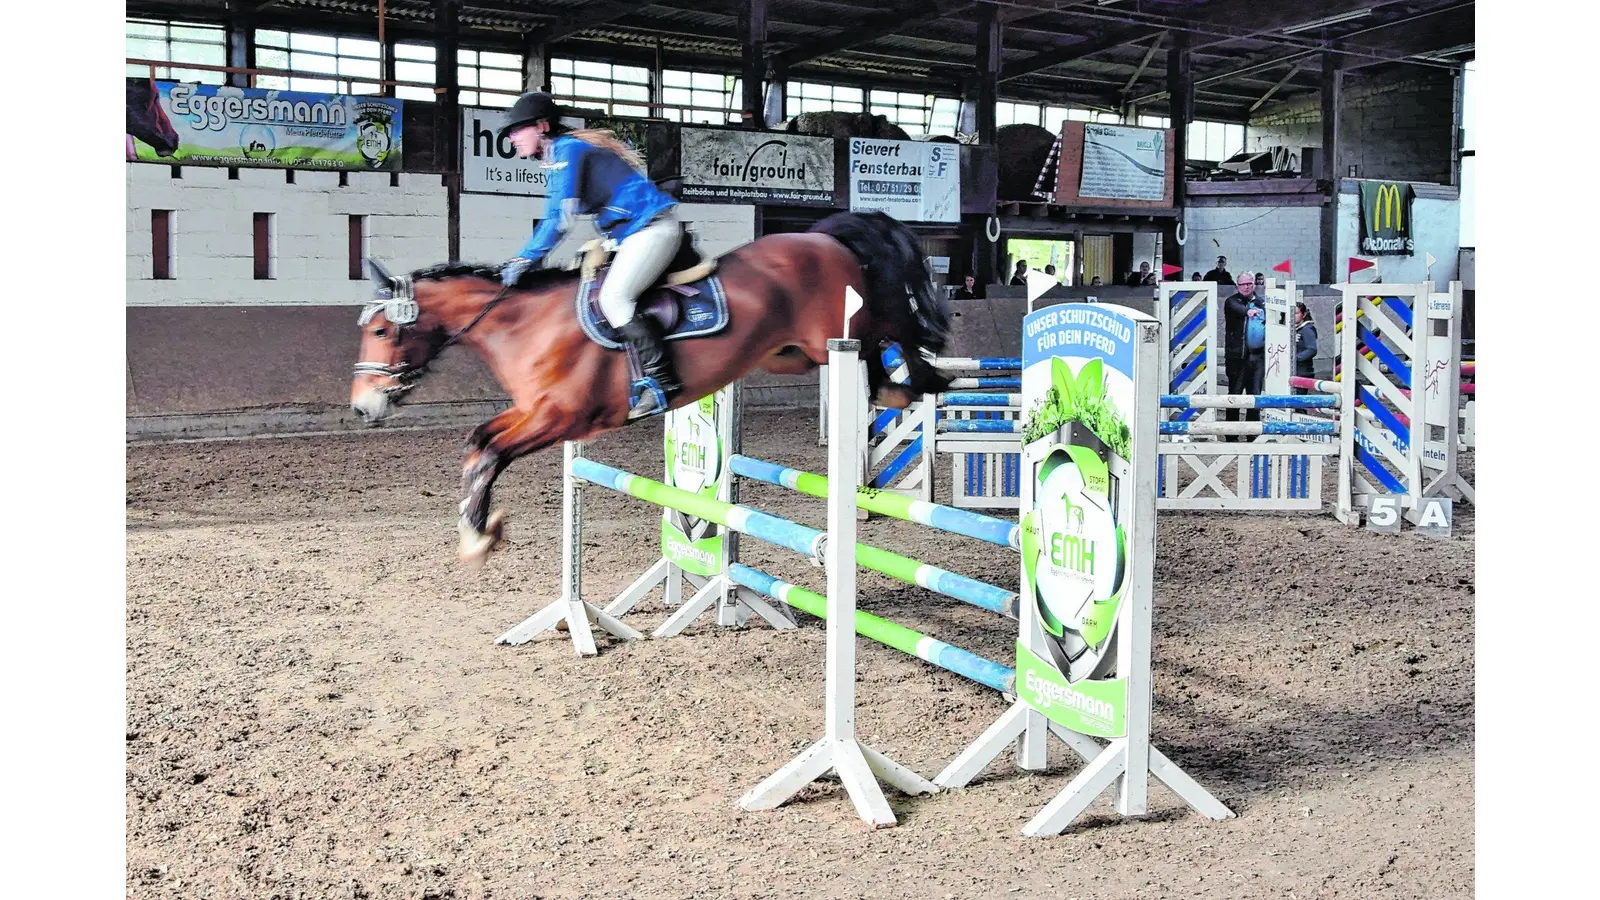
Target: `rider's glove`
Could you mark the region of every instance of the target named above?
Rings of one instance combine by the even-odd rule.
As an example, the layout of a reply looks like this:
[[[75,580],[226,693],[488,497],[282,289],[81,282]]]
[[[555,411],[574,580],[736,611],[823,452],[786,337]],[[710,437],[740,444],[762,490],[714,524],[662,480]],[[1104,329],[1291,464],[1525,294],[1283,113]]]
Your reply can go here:
[[[501,268],[501,279],[503,286],[512,287],[519,281],[523,274],[533,266],[533,261],[519,256],[511,259]]]

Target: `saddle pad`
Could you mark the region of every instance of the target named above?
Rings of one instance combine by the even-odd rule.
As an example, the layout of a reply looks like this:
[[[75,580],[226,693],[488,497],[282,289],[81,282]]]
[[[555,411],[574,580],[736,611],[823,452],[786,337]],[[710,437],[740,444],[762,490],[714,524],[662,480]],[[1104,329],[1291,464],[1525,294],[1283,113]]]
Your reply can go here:
[[[661,323],[667,342],[714,334],[725,328],[729,321],[729,311],[726,297],[718,276],[713,275],[684,285],[666,287],[657,285],[645,292],[637,301],[638,313],[651,316]],[[576,296],[578,318],[585,335],[600,346],[612,350],[623,348],[626,344],[607,321],[600,309],[598,299],[600,282],[605,278],[603,271],[600,278],[583,280],[580,284]]]

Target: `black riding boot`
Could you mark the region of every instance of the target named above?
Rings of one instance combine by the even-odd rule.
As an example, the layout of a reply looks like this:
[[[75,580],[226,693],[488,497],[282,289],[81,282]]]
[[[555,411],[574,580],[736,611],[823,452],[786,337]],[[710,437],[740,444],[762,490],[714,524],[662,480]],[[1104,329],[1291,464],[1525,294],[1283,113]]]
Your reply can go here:
[[[662,412],[682,390],[667,353],[660,325],[652,317],[636,315],[631,321],[617,329],[618,333],[632,345],[637,352],[643,377],[652,380],[660,395],[646,386],[641,392],[638,400],[630,412],[630,420]]]

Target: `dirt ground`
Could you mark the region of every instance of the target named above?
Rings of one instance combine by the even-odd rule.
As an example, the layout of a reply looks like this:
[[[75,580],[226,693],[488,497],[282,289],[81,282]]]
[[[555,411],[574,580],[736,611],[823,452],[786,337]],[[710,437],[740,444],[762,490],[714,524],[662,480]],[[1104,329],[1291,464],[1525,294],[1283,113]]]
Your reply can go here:
[[[127,896],[141,898],[574,898],[653,897],[1446,898],[1471,896],[1474,866],[1474,526],[1471,508],[1458,509],[1452,540],[1369,534],[1320,515],[1160,514],[1153,741],[1239,815],[1224,823],[1202,819],[1156,783],[1148,819],[1121,820],[1104,797],[1063,837],[1024,839],[1019,827],[1066,784],[1079,764],[1053,743],[1048,774],[1022,774],[1004,757],[969,788],[912,799],[890,794],[901,827],[868,832],[834,782],[773,812],[744,813],[736,799],[821,733],[823,627],[807,616],[798,631],[696,629],[677,639],[622,644],[603,638],[600,657],[579,659],[563,634],[513,649],[493,640],[558,593],[559,451],[515,464],[497,498],[512,513],[510,546],[477,575],[461,571],[454,558],[459,433],[386,431],[357,435],[129,447],[127,470]],[[871,642],[860,642],[858,727],[863,738],[930,778],[1006,708],[998,694]],[[585,596],[606,601],[657,558],[658,514],[638,502],[597,488],[586,491]],[[1011,638],[1001,618],[862,571],[862,607],[1011,665]],[[863,524],[861,539],[1015,589],[1016,556],[889,519]],[[751,412],[745,417],[746,453],[819,471],[826,454],[814,445],[815,412]],[[661,471],[660,426],[647,424],[590,445],[590,456],[648,475]],[[751,484],[745,502],[821,526],[822,502]],[[818,588],[821,573],[788,552],[745,541],[747,562]],[[642,628],[661,621],[665,607],[651,599],[631,619]]]

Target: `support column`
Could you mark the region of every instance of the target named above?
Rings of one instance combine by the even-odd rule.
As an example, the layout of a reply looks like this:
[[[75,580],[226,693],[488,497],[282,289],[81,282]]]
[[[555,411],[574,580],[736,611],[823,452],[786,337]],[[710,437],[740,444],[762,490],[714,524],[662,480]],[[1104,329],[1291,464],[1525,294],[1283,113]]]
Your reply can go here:
[[[1187,156],[1187,129],[1194,116],[1194,91],[1189,33],[1180,31],[1169,34],[1170,45],[1167,54],[1167,77],[1169,116],[1173,133],[1170,143],[1174,157],[1174,205],[1178,210],[1178,219],[1162,227],[1162,251],[1163,263],[1185,267],[1184,247],[1178,243],[1178,225],[1184,221],[1184,210],[1187,206],[1185,175]],[[1158,271],[1157,278],[1164,280]]]
[[[1319,178],[1325,196],[1321,219],[1320,281],[1325,285],[1341,281],[1337,251],[1339,187],[1341,176],[1339,113],[1342,107],[1342,75],[1340,54],[1325,51],[1322,56],[1321,114],[1322,118],[1322,163]]]
[[[523,45],[524,63],[524,91],[543,91],[548,92],[552,90],[552,83],[550,73],[550,55],[547,44],[528,41]]]
[[[1002,63],[1003,25],[998,16],[998,7],[991,4],[981,4],[978,9],[978,39],[977,54],[978,74],[976,114],[976,125],[979,143],[992,145],[996,143],[996,112],[999,78]]]
[[[228,31],[228,66],[235,68],[255,68],[255,56],[253,36],[255,21],[254,15],[242,9],[240,4],[230,4],[230,13]],[[229,73],[227,77],[227,85],[244,88],[250,87],[250,76],[242,73]]]
[[[740,31],[743,41],[742,86],[740,105],[740,119],[742,127],[759,129],[763,127],[763,96],[762,83],[767,73],[767,63],[765,57],[765,46],[767,38],[767,0],[743,0],[739,18]]]
[[[444,91],[437,95],[437,118],[435,134],[435,158],[442,172],[447,192],[447,259],[460,259],[460,198],[461,194],[460,123],[458,64],[459,32],[458,17],[461,0],[435,0],[435,43],[436,47],[435,84]]]

